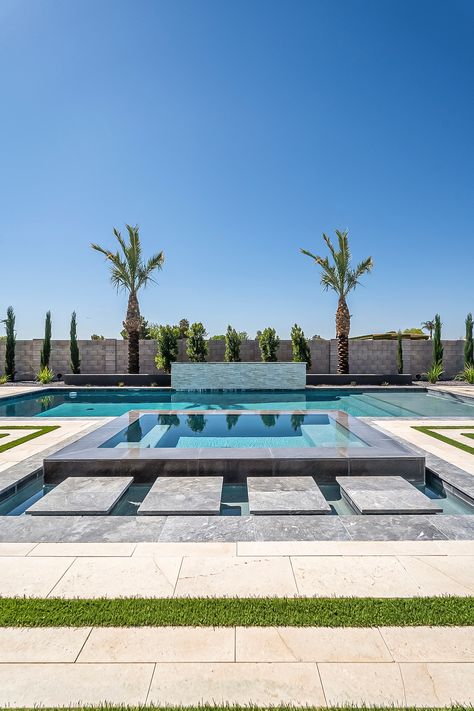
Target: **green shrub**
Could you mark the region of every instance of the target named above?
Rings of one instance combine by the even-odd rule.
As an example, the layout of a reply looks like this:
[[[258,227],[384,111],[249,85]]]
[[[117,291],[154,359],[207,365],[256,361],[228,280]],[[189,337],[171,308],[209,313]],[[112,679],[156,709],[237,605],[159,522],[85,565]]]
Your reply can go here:
[[[5,374],[9,380],[13,381],[15,376],[15,354],[16,342],[15,319],[14,309],[11,305],[7,310],[7,318],[4,320],[6,332],[5,369]]]
[[[261,354],[261,358],[263,362],[277,362],[277,351],[280,341],[274,328],[268,327],[263,330],[258,337],[259,346]]]
[[[397,368],[398,374],[403,374],[404,367],[403,360],[403,352],[402,335],[401,331],[398,331],[397,336]]]
[[[442,365],[444,352],[443,346],[441,340],[441,331],[442,325],[439,314],[436,314],[434,320],[433,348],[433,358],[432,365]]]
[[[203,325],[201,322],[196,322],[191,325],[189,329],[186,347],[186,352],[190,361],[193,362],[205,362],[208,351],[207,343],[206,340],[207,334]]]
[[[466,368],[470,366],[474,366],[474,356],[473,333],[473,320],[472,313],[468,313],[465,321],[466,331],[464,349],[464,364]]]
[[[463,371],[457,375],[456,375],[455,379],[458,380],[465,381],[473,386],[474,382],[474,365],[466,365]]]
[[[293,362],[302,362],[306,363],[306,370],[311,369],[311,356],[309,344],[301,327],[296,324],[295,323],[291,330],[292,351],[293,357]]]
[[[178,348],[179,330],[176,326],[165,325],[159,326],[156,337],[157,346],[158,350],[155,358],[155,362],[158,369],[162,369],[166,373],[170,373],[171,369],[171,364],[177,360],[178,354]]]
[[[47,366],[43,366],[37,374],[37,380],[43,384],[47,384],[53,381],[54,377],[54,372]]]
[[[80,374],[80,356],[78,344],[77,339],[77,326],[76,313],[74,310],[71,316],[70,331],[70,364],[71,370],[73,374]]]
[[[51,353],[51,312],[47,311],[45,319],[45,330],[43,344],[41,349],[40,358],[40,367],[42,371],[45,368],[49,368],[50,359]]]
[[[241,340],[241,336],[232,326],[228,325],[227,330],[225,337],[225,347],[224,360],[227,362],[240,362],[241,360],[240,356]]]
[[[443,372],[443,368],[442,363],[433,363],[426,373],[423,374],[429,382],[433,384],[437,382]]]
[[[91,336],[91,340],[105,340],[105,337],[103,335],[93,334]]]
[[[3,385],[7,383],[9,379],[7,375],[5,374],[0,376],[0,385]]]

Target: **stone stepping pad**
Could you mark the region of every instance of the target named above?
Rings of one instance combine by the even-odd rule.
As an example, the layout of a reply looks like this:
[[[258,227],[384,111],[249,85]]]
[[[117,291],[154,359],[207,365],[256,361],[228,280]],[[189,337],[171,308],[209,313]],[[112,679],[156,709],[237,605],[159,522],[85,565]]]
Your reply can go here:
[[[220,511],[223,477],[214,476],[208,477],[161,477],[156,480],[137,511],[138,515],[218,515]]]
[[[331,513],[331,507],[324,497],[314,480],[311,476],[297,476],[293,477],[248,477],[247,482],[250,514],[327,514]]]
[[[69,477],[24,512],[31,515],[107,515],[133,482],[133,477]]]
[[[336,477],[336,481],[340,486],[342,496],[359,514],[429,514],[441,512],[442,509],[436,501],[430,499],[401,476],[367,476],[355,477],[350,476],[346,477]]]

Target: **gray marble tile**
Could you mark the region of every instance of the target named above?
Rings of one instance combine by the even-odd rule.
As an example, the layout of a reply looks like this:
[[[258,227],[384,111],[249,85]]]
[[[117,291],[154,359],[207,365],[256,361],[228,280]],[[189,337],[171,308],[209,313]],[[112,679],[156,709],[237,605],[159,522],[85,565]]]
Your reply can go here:
[[[444,516],[409,515],[373,515],[367,516],[356,515],[352,516],[341,516],[339,519],[352,540],[376,541],[391,540],[437,540],[447,538],[432,521],[445,518]]]
[[[155,482],[138,509],[138,515],[218,515],[220,511],[223,478],[218,476],[204,477],[160,477]]]
[[[332,510],[312,477],[308,476],[295,477],[247,477],[249,505],[250,514],[329,514]]]
[[[96,515],[108,514],[113,507],[133,482],[133,477],[69,477],[28,509],[25,514],[36,515],[79,515],[83,514]]]
[[[254,516],[255,541],[287,541],[350,540],[350,536],[341,521],[341,517],[333,516],[295,515],[291,516]]]
[[[413,514],[434,513],[440,513],[442,509],[437,502],[430,499],[400,476],[366,476],[362,477],[338,477],[336,480],[340,486],[343,497],[357,513],[366,514],[398,514],[409,513]]]
[[[220,517],[194,516],[190,517],[176,516],[168,516],[160,536],[160,542],[178,542],[195,541],[199,542],[212,541],[255,541],[254,522],[254,517],[236,517],[228,516]]]
[[[446,537],[453,540],[474,540],[474,516],[458,515],[444,515],[442,516],[438,516],[430,517],[434,526]]]

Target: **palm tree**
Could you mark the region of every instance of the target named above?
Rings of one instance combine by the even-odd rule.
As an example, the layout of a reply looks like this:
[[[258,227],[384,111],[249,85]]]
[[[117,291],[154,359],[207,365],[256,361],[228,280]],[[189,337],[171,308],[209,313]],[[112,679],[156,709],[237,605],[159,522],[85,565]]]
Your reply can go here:
[[[154,255],[145,262],[142,258],[142,251],[138,226],[132,227],[127,223],[126,227],[128,234],[128,244],[123,238],[120,232],[114,228],[114,233],[120,248],[115,253],[92,242],[91,247],[104,255],[109,263],[111,283],[118,289],[128,292],[128,304],[126,318],[123,325],[128,334],[128,373],[139,373],[139,336],[141,324],[141,318],[137,294],[139,290],[147,285],[149,281],[154,281],[151,275],[154,271],[162,268],[164,261],[164,255],[162,251]]]
[[[338,294],[338,307],[336,313],[336,336],[338,340],[338,373],[345,374],[349,373],[349,354],[348,339],[350,331],[350,315],[346,301],[347,294],[360,283],[358,278],[372,270],[373,266],[372,256],[367,258],[358,264],[355,268],[351,268],[351,255],[348,242],[348,231],[335,230],[338,241],[338,251],[334,246],[328,236],[323,233],[323,238],[332,256],[332,263],[330,263],[329,258],[316,255],[304,249],[299,251],[313,259],[315,263],[321,267],[321,283],[325,290],[332,289]]]
[[[432,339],[433,329],[434,331],[435,325],[434,320],[429,320],[421,323],[422,329],[428,331],[429,333],[429,338]]]

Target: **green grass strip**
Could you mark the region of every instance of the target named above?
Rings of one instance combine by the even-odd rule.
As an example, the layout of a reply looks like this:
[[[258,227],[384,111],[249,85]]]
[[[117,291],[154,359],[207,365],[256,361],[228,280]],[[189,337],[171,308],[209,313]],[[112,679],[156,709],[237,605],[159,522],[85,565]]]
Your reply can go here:
[[[204,704],[197,706],[157,706],[153,705],[139,706],[129,706],[123,705],[117,706],[106,704],[99,706],[67,707],[68,711],[147,711],[155,709],[162,711],[294,711],[299,708],[304,709],[304,711],[356,711],[366,709],[373,711],[463,711],[472,711],[472,706],[455,705],[444,707],[405,707],[392,706],[388,707],[359,705],[357,706],[343,706],[315,707],[307,706],[301,707],[281,705],[266,707],[258,707],[252,704],[244,706],[238,705],[212,705]],[[19,707],[15,707],[17,711],[37,711],[37,708]],[[42,711],[57,711],[58,707],[53,708],[47,707],[40,707]]]
[[[187,598],[165,599],[136,598],[98,599],[72,599],[0,598],[0,627],[111,626],[278,626],[361,627],[384,626],[463,626],[474,625],[474,597],[445,597],[423,598]]]
[[[28,425],[21,426],[14,425],[10,426],[2,426],[0,429],[9,431],[14,430],[30,430],[29,434],[4,444],[0,446],[0,453],[48,433],[59,428],[61,426],[32,426]]]
[[[466,444],[461,443],[446,436],[435,430],[445,430],[454,429],[458,430],[465,429],[469,429],[469,427],[452,426],[440,427],[416,426],[412,426],[412,428],[428,435],[434,438],[457,448],[470,454],[474,454],[474,448]]]

